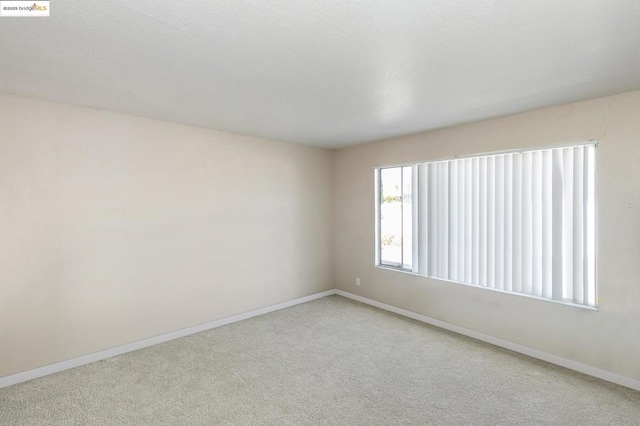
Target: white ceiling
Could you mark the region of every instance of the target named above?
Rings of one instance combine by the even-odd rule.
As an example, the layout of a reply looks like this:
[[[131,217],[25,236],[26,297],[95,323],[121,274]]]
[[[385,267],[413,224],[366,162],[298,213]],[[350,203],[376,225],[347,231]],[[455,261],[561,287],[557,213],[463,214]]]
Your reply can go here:
[[[640,0],[514,0],[492,1],[464,0],[188,0],[162,2],[147,0],[51,1],[51,18],[0,18],[0,91],[274,139],[334,148],[640,88]]]

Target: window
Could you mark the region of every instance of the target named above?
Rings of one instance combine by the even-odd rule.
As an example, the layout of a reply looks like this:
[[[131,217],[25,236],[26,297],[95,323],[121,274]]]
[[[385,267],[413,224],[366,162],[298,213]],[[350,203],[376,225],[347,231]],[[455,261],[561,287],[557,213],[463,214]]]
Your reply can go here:
[[[596,306],[595,263],[595,143],[567,147],[485,155],[378,169],[378,265],[405,269],[425,276],[578,305]]]
[[[413,166],[401,166],[399,167],[382,168],[378,170],[379,176],[379,228],[380,239],[379,250],[379,264],[412,271],[413,263],[413,218],[414,214],[412,189],[415,172]]]

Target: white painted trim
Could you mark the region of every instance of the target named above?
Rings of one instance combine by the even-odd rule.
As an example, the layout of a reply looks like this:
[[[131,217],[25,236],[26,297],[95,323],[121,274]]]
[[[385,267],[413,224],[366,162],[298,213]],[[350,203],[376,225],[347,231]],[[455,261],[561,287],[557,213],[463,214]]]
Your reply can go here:
[[[614,373],[524,346],[468,329],[371,299],[341,290],[332,289],[312,295],[273,305],[192,327],[135,342],[98,352],[0,378],[0,388],[24,382],[133,351],[229,324],[286,308],[335,294],[441,328],[501,347],[598,378],[640,391],[640,381]]]
[[[413,319],[444,329],[495,345],[504,348],[535,358],[573,370],[623,386],[640,391],[640,380],[634,379],[561,357],[511,342],[436,319],[361,296],[341,290],[336,290],[335,293],[341,296]]]
[[[176,331],[101,351],[22,372],[0,378],[0,388],[9,386],[45,376],[126,353],[190,335],[261,315],[335,294],[337,290],[334,289],[269,306],[195,326]]]

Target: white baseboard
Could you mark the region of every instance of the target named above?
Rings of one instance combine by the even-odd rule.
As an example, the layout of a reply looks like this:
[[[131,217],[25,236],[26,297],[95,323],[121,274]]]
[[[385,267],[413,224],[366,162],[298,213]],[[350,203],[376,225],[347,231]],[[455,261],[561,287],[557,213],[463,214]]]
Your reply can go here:
[[[116,347],[98,352],[63,361],[38,368],[18,373],[0,378],[0,388],[6,387],[59,372],[119,355],[165,342],[225,325],[286,308],[335,294],[337,290],[333,289],[304,297],[258,309],[188,328]]]
[[[633,389],[640,391],[640,381],[624,376],[554,355],[458,326],[447,323],[443,321],[341,290],[332,289],[327,291],[262,308],[192,327],[135,342],[98,352],[0,378],[0,388],[13,385],[126,353],[211,329],[307,302],[335,294],[444,329],[473,338],[535,358]]]
[[[623,386],[640,391],[640,381],[635,379],[624,376],[541,351],[511,342],[439,320],[364,297],[341,290],[336,290],[335,294],[366,304],[410,318],[444,329],[495,345],[501,347],[554,364],[614,383]]]

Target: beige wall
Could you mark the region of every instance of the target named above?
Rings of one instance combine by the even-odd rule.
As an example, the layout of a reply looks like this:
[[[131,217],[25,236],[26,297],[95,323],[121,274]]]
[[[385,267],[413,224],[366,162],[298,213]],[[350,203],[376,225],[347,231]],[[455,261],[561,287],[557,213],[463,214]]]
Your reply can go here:
[[[0,377],[134,341],[333,288],[331,269],[332,186],[332,152],[83,108],[0,95]]]
[[[337,151],[334,161],[335,228],[334,251],[335,282],[338,288],[516,343],[640,380],[640,91],[615,96],[568,105],[360,146]],[[600,311],[596,312],[382,269],[374,268],[374,191],[373,170],[375,166],[518,148],[550,146],[593,139],[600,141],[597,153],[598,226],[598,281]],[[355,286],[355,277],[361,277],[362,286]]]
[[[333,152],[122,115],[10,96],[0,96],[0,377],[332,288],[334,279],[338,288],[629,377],[640,379],[640,260],[640,91],[356,147]],[[592,139],[598,139],[599,313],[375,268],[374,260],[373,166],[524,147],[538,147]],[[362,286],[355,287],[355,276],[362,278]]]

